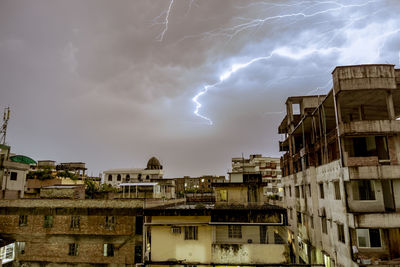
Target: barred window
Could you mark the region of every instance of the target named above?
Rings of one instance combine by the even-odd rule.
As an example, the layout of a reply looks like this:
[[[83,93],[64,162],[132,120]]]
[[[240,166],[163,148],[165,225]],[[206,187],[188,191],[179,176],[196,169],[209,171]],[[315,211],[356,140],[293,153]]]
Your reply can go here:
[[[242,238],[242,232],[241,225],[229,225],[228,228],[228,232],[229,238]]]
[[[80,216],[71,216],[71,219],[70,228],[80,228]]]
[[[43,227],[45,228],[49,228],[53,227],[53,216],[49,215],[45,215],[44,218],[44,222]]]
[[[185,240],[197,240],[198,238],[198,227],[196,226],[185,226]]]
[[[69,251],[68,255],[71,256],[77,256],[78,254],[78,244],[74,243],[70,243],[72,244],[69,244]]]

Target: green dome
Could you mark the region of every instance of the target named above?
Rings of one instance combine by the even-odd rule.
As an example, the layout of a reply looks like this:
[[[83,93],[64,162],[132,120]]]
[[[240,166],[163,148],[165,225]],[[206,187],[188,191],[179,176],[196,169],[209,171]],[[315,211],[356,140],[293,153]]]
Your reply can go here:
[[[37,164],[36,161],[35,162],[32,158],[22,155],[14,155],[16,156],[11,156],[10,159],[11,161],[21,163],[32,165],[36,165]]]

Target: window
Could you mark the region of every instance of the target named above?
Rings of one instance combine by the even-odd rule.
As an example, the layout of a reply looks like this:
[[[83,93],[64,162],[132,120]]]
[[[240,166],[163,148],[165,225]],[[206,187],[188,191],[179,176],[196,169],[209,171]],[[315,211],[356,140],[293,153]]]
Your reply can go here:
[[[356,183],[355,187],[353,187],[354,200],[375,200],[375,196],[374,187],[373,181],[369,180],[361,180],[354,182]]]
[[[114,255],[114,245],[112,244],[104,244],[104,256],[109,257],[113,257]]]
[[[110,173],[108,176],[108,181],[112,181],[112,175]]]
[[[324,187],[323,183],[321,183],[319,184],[320,198],[323,199],[324,199]]]
[[[105,228],[109,230],[115,230],[115,217],[113,216],[105,216]]]
[[[299,212],[297,212],[297,222],[300,224],[302,224],[302,214]]]
[[[260,227],[259,225],[260,237],[260,244],[267,244],[267,226],[265,225],[261,225]]]
[[[17,247],[19,254],[25,254],[25,242],[16,242]]]
[[[181,227],[176,226],[172,226],[171,229],[171,233],[174,234],[181,234]]]
[[[305,187],[303,184],[300,189],[301,189],[301,198],[304,199],[305,197]]]
[[[321,221],[322,231],[324,234],[327,234],[327,220],[326,216],[322,216],[324,217],[321,217]]]
[[[185,240],[197,240],[198,238],[198,227],[196,226],[185,226]]]
[[[334,183],[333,181],[334,186],[335,196],[335,200],[340,200],[341,198],[340,189],[340,185],[339,181],[335,181]]]
[[[314,217],[312,216],[310,216],[310,224],[312,229],[314,229]]]
[[[70,228],[79,229],[80,227],[80,216],[71,216],[71,219]]]
[[[12,180],[16,181],[17,179],[17,172],[11,172],[10,175],[10,180]]]
[[[292,196],[291,185],[290,187],[289,185],[289,194],[291,198]]]
[[[126,176],[126,180],[125,178],[126,182],[128,182],[130,181],[130,175],[128,173]]]
[[[343,224],[337,223],[337,227],[338,239],[340,242],[345,243],[344,225]]]
[[[220,201],[224,201],[224,202],[228,201],[227,194],[227,190],[222,190],[218,191],[220,192]]]
[[[142,174],[140,172],[138,175],[138,180],[141,180],[142,178]]]
[[[293,219],[293,209],[292,208],[288,209],[290,210],[290,219]]]
[[[28,217],[27,215],[20,215],[19,218],[19,226],[25,226],[27,225]]]
[[[228,237],[231,238],[242,238],[242,232],[241,225],[228,225]]]
[[[135,223],[135,234],[140,235],[143,233],[143,216],[136,216]]]
[[[358,246],[361,247],[368,248],[377,247],[381,247],[381,243],[380,230],[378,229],[356,229],[357,235]]]
[[[136,245],[135,248],[135,263],[141,263],[142,261],[142,246],[140,245]]]
[[[295,194],[296,198],[299,198],[300,196],[299,186],[295,186]]]
[[[150,179],[150,176],[148,175],[146,175],[146,180]]]
[[[69,244],[69,250],[68,255],[71,256],[78,256],[78,244],[76,243],[73,243]]]
[[[308,188],[308,192],[310,198],[311,196],[311,185],[309,184],[307,186]]]
[[[49,215],[45,215],[44,218],[44,222],[43,227],[46,228],[52,228],[53,226],[53,216]]]
[[[117,181],[121,181],[121,174],[118,174],[117,177]]]

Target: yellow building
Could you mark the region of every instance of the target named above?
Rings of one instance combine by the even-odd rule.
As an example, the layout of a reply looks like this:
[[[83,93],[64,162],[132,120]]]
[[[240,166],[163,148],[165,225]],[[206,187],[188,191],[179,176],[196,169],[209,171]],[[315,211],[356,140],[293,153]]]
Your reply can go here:
[[[185,205],[177,207],[158,209],[144,209],[145,221],[144,225],[145,253],[144,262],[147,266],[184,265],[200,265],[204,266],[227,265],[240,265],[247,264],[251,265],[262,264],[285,264],[289,262],[289,253],[286,241],[286,210],[267,204],[249,207],[228,207],[220,208],[216,206],[205,206],[201,205],[193,206]]]

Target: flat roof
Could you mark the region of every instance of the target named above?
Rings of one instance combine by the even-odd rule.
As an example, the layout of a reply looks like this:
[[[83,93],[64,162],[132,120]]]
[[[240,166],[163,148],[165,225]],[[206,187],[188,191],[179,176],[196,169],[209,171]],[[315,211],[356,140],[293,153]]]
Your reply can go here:
[[[122,183],[118,185],[121,186],[153,186],[159,184],[155,182],[141,182],[143,183],[137,182],[139,183]]]

